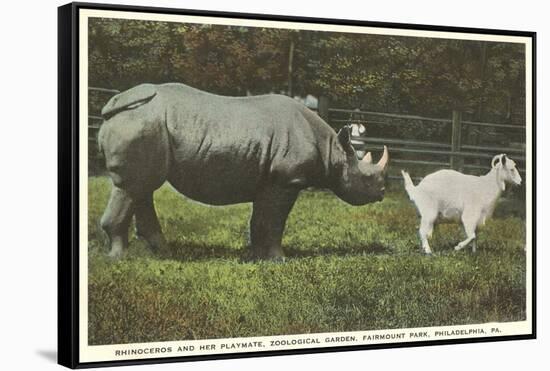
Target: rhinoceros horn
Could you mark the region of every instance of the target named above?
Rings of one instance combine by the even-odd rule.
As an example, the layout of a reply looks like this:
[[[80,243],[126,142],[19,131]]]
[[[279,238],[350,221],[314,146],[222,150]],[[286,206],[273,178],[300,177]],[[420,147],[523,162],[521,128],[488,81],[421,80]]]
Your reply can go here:
[[[388,164],[389,157],[388,150],[386,145],[384,145],[384,150],[383,154],[378,163],[377,166],[381,168],[382,171],[385,171]]]
[[[369,152],[363,157],[362,161],[366,163],[371,164],[372,162],[372,156],[371,152]]]

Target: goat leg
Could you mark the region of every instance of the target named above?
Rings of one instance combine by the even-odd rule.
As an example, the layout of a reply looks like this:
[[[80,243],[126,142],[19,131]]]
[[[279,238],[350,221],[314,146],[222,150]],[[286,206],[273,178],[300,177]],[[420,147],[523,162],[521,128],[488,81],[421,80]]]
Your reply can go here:
[[[463,241],[458,244],[455,248],[456,251],[460,250],[467,246],[470,242],[474,241],[473,251],[474,253],[476,249],[475,245],[476,231],[477,222],[479,219],[479,213],[474,211],[469,212],[465,211],[462,215],[462,220],[467,238]]]

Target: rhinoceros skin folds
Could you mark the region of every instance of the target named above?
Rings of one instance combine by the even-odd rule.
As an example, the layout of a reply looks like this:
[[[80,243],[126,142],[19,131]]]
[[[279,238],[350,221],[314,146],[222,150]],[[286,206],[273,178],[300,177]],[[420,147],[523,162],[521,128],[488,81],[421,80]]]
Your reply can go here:
[[[143,84],[116,95],[103,108],[102,113],[105,119],[98,136],[99,145],[106,161],[106,167],[113,184],[111,196],[101,221],[101,225],[109,237],[112,257],[120,257],[128,243],[127,232],[131,218],[135,214],[137,232],[154,249],[159,247],[164,241],[152,199],[153,192],[166,182],[188,198],[210,205],[223,205],[252,202],[253,210],[250,222],[251,257],[262,259],[280,259],[283,255],[281,241],[285,223],[300,190],[309,187],[328,188],[343,200],[353,205],[361,205],[382,200],[384,192],[384,176],[388,163],[387,148],[378,164],[373,164],[370,154],[365,160],[358,160],[350,141],[350,127],[343,127],[338,134],[316,114],[301,103],[283,95],[263,95],[252,97],[228,97],[211,94],[179,83],[170,83],[161,85]]]

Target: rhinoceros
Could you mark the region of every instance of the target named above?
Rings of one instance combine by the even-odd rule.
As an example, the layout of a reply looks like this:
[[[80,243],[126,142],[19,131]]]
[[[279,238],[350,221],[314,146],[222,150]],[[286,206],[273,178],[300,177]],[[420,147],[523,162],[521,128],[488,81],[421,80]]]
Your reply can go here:
[[[315,113],[300,103],[286,96],[273,94],[248,97],[230,97],[215,95],[178,83],[169,83],[160,85],[146,84],[138,85],[111,98],[102,110],[104,121],[98,135],[99,147],[104,156],[106,168],[112,181],[112,189],[109,201],[101,220],[101,226],[109,237],[110,256],[119,257],[128,244],[128,227],[135,214],[136,232],[154,250],[165,242],[153,203],[153,192],[166,182],[186,197],[204,204],[223,205],[252,202],[253,206],[250,221],[250,256],[254,259],[278,259],[284,257],[281,243],[286,221],[300,191],[308,187],[331,189],[339,198],[352,205],[361,205],[382,200],[384,195],[384,177],[388,162],[388,151],[386,146],[379,162],[373,165],[370,153],[361,160],[357,159],[350,141],[350,129],[346,126],[337,133]]]

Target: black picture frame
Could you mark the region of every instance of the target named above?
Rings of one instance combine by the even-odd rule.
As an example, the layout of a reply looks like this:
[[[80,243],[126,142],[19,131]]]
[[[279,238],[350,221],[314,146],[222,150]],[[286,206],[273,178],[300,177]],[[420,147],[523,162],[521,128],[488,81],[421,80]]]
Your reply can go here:
[[[71,3],[58,8],[58,363],[69,368],[80,368],[162,363],[219,359],[274,356],[281,355],[408,347],[532,339],[536,338],[536,172],[536,99],[536,32],[455,27],[333,19],[327,19],[273,15],[223,12],[89,3]],[[128,360],[113,360],[97,362],[81,362],[79,355],[80,346],[79,333],[79,181],[79,73],[79,13],[80,9],[105,10],[160,14],[188,15],[229,18],[351,26],[359,26],[411,30],[438,31],[477,34],[527,37],[532,40],[532,89],[531,93],[532,127],[532,139],[531,154],[533,171],[531,188],[532,196],[532,334],[479,337],[459,339],[448,339],[382,344],[322,347],[318,348],[260,351],[254,352]]]

